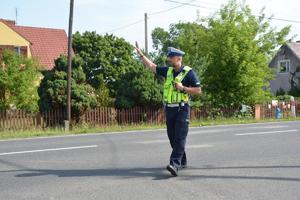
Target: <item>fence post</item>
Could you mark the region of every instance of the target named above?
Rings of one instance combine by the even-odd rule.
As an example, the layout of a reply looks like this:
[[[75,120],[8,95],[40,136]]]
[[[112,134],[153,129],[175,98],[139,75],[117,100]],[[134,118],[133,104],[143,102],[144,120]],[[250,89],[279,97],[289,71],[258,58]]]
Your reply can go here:
[[[292,117],[296,118],[296,107],[294,106],[296,106],[294,97],[292,95],[290,98],[291,103],[291,107]]]
[[[255,107],[255,120],[260,120],[261,110],[261,106],[258,104],[256,104]]]
[[[40,128],[41,126],[41,114],[39,111],[36,115],[36,128]]]

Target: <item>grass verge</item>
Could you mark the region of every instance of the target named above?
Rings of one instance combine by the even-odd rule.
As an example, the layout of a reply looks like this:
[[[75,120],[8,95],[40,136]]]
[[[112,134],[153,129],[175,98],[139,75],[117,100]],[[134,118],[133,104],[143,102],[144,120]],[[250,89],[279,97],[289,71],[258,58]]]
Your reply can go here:
[[[118,132],[136,130],[144,130],[159,129],[167,127],[163,124],[141,124],[137,125],[124,125],[122,126],[118,125],[114,125],[107,127],[91,127],[87,125],[83,125],[74,127],[72,131],[66,132],[62,127],[58,128],[38,129],[29,130],[7,131],[0,131],[0,139],[3,140],[8,139],[27,138],[38,137],[55,136],[59,136],[75,134],[98,133],[114,132]],[[225,118],[220,118],[220,119],[196,121],[192,121],[190,124],[190,127],[208,126],[217,125],[243,124],[256,123],[268,122],[272,122],[293,121],[300,120],[300,118],[284,119],[277,120],[273,119],[269,119],[257,121],[252,119],[243,119],[229,118],[223,119]]]

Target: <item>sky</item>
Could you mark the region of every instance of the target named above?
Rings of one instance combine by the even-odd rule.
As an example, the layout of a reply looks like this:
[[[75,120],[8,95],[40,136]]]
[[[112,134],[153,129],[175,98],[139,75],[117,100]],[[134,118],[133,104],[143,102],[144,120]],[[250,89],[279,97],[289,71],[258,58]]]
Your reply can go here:
[[[82,32],[87,31],[95,31],[100,34],[111,33],[119,37],[122,37],[134,45],[134,41],[138,41],[141,47],[144,48],[144,24],[143,20],[145,11],[149,14],[148,21],[148,26],[149,48],[152,49],[151,32],[154,28],[159,27],[166,29],[173,23],[184,22],[192,22],[196,20],[198,15],[204,17],[213,15],[222,4],[226,4],[227,0],[216,0],[212,1],[206,0],[170,0],[175,1],[193,4],[195,6],[187,5],[179,7],[181,4],[164,0],[75,0],[74,15],[73,32],[78,31]],[[17,9],[17,24],[25,26],[44,27],[65,29],[68,33],[69,0],[0,0],[0,18],[16,20],[16,7]],[[276,18],[298,21],[299,23],[275,20],[271,20],[271,25],[278,28],[281,28],[287,25],[292,25],[291,36],[297,35],[294,40],[300,40],[300,1],[292,0],[246,0],[246,4],[250,6],[254,14],[258,15],[260,10],[265,6],[265,13]]]

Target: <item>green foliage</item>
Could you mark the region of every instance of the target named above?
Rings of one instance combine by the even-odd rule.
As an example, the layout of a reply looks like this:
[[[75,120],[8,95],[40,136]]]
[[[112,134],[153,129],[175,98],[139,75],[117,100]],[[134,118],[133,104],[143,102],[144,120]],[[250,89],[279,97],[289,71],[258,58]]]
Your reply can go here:
[[[254,114],[253,113],[253,109],[249,106],[244,105],[240,106],[240,109],[235,112],[234,111],[233,118],[240,119],[246,119],[250,120],[253,119]]]
[[[134,68],[129,72],[123,75],[121,80],[120,85],[116,99],[116,106],[119,108],[129,108],[134,106],[151,107],[156,107],[162,105],[162,88],[159,84],[153,73],[140,64],[136,64]]]
[[[38,71],[39,66],[37,62],[31,59],[25,58],[11,51],[4,51],[0,60],[0,110],[5,110],[10,108],[14,108],[23,109],[29,111],[35,111],[39,109],[37,103],[38,99],[37,88],[39,83],[39,79],[41,75]]]
[[[87,78],[87,82],[95,88],[98,89],[100,84],[104,82],[109,90],[111,97],[115,97],[118,88],[118,84],[122,76],[127,72],[131,70],[131,68],[134,64],[133,51],[133,47],[127,42],[122,38],[119,38],[115,36],[111,35],[100,35],[95,32],[85,32],[81,34],[77,31],[73,36],[73,48],[76,54],[78,54],[83,58],[84,62],[82,66]],[[101,74],[103,76],[98,76]]]
[[[278,31],[270,26],[269,19],[264,16],[263,9],[260,13],[261,17],[257,18],[251,12],[250,8],[244,4],[240,4],[235,1],[231,1],[223,7],[213,16],[208,18],[202,19],[197,23],[179,23],[171,26],[169,32],[159,28],[153,31],[152,35],[154,43],[154,47],[158,55],[166,50],[167,46],[171,45],[179,48],[187,53],[184,59],[184,63],[192,67],[196,72],[200,74],[203,90],[207,101],[214,107],[219,108],[243,104],[252,105],[270,99],[271,95],[269,87],[269,81],[273,78],[274,73],[268,66],[269,59],[274,55],[276,48],[286,42],[286,38],[290,30],[289,26]]]
[[[55,62],[55,67],[50,71],[43,71],[44,78],[43,78],[38,91],[39,97],[40,95],[39,106],[40,110],[43,111],[55,109],[66,109],[67,103],[67,94],[66,90],[67,86],[67,60],[65,56],[60,56]],[[89,108],[95,107],[97,103],[95,95],[94,90],[90,85],[86,84],[86,78],[82,68],[83,61],[79,56],[75,56],[72,61],[71,95],[71,99],[72,118],[78,121],[81,115]]]
[[[184,57],[184,64],[190,66],[195,70],[197,74],[201,74],[201,70],[206,63],[205,60],[205,56],[203,56],[203,48],[204,48],[202,39],[206,33],[206,29],[203,26],[196,23],[180,23],[176,24],[171,24],[169,32],[165,31],[161,28],[157,28],[152,32],[152,36],[154,45],[153,46],[155,50],[155,56],[156,54],[155,60],[160,64],[164,64],[166,59],[165,54],[169,46],[177,47],[186,52],[186,54]]]
[[[290,89],[292,90],[288,91],[288,95],[290,95],[296,97],[300,97],[300,86],[297,86],[292,88]]]
[[[275,99],[283,101],[287,101],[291,100],[291,95],[279,95],[278,97],[277,95]]]
[[[283,88],[279,88],[276,92],[275,96],[282,96],[286,94],[285,90]]]
[[[269,87],[269,82],[273,77],[272,71],[268,66],[268,62],[275,47],[281,44],[281,37],[275,35],[281,35],[273,30],[264,18],[257,19],[251,12],[249,7],[232,1],[220,10],[219,15],[206,20],[208,31],[205,38],[208,53],[207,58],[207,64],[204,70],[203,77],[203,87],[211,96],[210,100],[214,106],[220,107],[233,105],[237,105],[241,103],[251,105],[264,101],[270,96]],[[285,32],[285,29],[279,32]]]
[[[99,74],[97,78],[98,82],[99,82],[98,86],[95,90],[95,92],[97,103],[98,106],[105,107],[113,106],[113,101],[111,97],[109,95],[109,90],[106,85],[102,74]]]
[[[161,87],[152,73],[144,68],[145,67],[138,63],[133,53],[133,47],[122,38],[118,38],[112,35],[107,35],[101,36],[94,32],[86,32],[82,34],[76,32],[73,37],[73,45],[74,51],[84,59],[83,69],[87,77],[87,82],[94,87],[97,101],[99,106],[109,106],[113,104],[113,99],[115,99],[115,106],[122,108],[127,108],[135,106],[156,106],[161,104],[162,100]]]

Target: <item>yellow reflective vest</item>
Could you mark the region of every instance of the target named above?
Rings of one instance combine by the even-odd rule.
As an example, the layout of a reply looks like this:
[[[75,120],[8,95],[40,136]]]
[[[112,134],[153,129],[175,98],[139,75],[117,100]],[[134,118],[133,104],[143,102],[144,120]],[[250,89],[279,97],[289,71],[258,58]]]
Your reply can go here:
[[[189,95],[181,91],[178,91],[175,87],[175,83],[181,83],[184,78],[187,74],[192,68],[188,67],[189,66],[184,66],[183,70],[174,78],[173,73],[173,67],[169,67],[167,74],[166,80],[164,85],[164,89],[163,93],[164,103],[171,104],[175,103],[179,103],[183,102],[187,103],[189,99]]]

